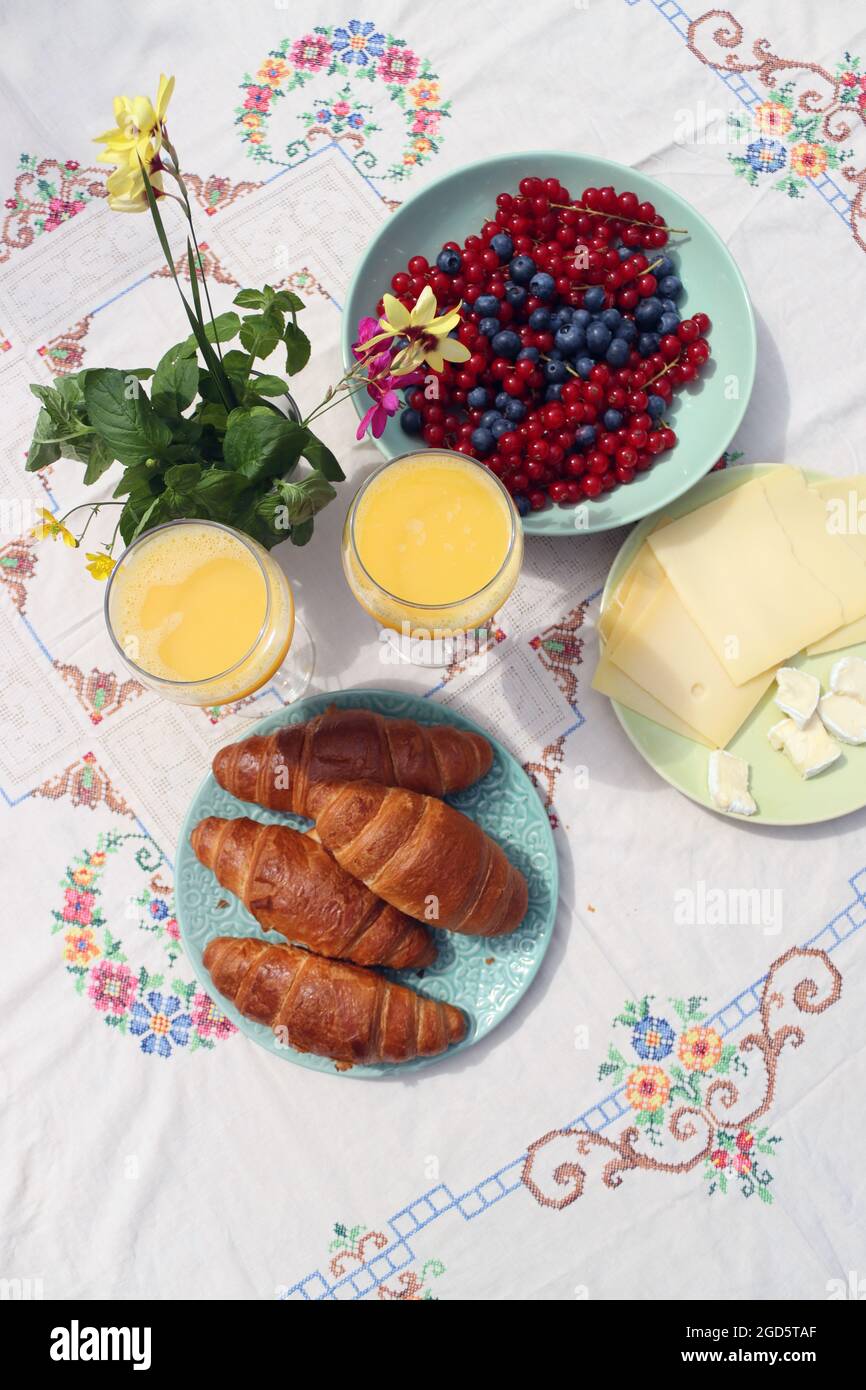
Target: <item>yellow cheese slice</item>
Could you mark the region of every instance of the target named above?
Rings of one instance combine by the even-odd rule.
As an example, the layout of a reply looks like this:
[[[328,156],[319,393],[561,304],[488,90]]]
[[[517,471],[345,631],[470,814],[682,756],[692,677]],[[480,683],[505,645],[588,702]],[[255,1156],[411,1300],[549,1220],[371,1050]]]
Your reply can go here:
[[[648,542],[691,618],[734,683],[741,687],[866,610],[866,570],[841,539],[827,537],[823,501],[803,484],[797,470],[780,467],[770,475],[741,486],[649,535]]]
[[[631,710],[690,740],[701,743],[710,748],[717,747],[713,740],[705,737],[686,723],[636,683],[614,664],[606,651],[602,651],[592,682],[593,688]]]
[[[610,597],[598,621],[598,631],[603,641],[609,641],[614,627],[617,623],[631,592],[632,586],[639,576],[660,582],[664,577],[664,573],[645,540],[629,563],[614,592]],[[670,518],[666,516],[661,516],[653,529],[669,523]]]
[[[623,633],[611,655],[611,661],[633,681],[716,748],[724,748],[751,713],[771,683],[774,672],[769,669],[737,686],[681,601],[671,582],[666,581],[634,623]]]
[[[848,541],[866,561],[866,475],[857,475],[843,479],[830,479],[810,485],[823,499],[827,515],[827,525],[834,534],[843,534]],[[831,652],[866,641],[866,616],[845,625],[821,640],[808,646],[808,654],[813,655]]]

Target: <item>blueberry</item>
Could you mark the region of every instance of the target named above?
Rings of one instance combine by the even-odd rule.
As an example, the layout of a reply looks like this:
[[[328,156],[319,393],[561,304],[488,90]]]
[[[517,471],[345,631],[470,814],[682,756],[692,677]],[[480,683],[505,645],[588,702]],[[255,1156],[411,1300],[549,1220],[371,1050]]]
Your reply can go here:
[[[634,310],[634,320],[640,330],[652,330],[658,322],[663,311],[661,302],[656,296],[651,296],[640,301]]]
[[[449,249],[445,248],[438,254],[436,263],[439,270],[450,276],[456,276],[459,272],[462,266],[462,259],[459,252],[453,249]]]
[[[519,286],[527,286],[536,273],[536,266],[531,257],[524,255],[519,255],[510,262],[508,271],[509,277],[513,283]]]
[[[494,235],[490,241],[490,245],[497,255],[501,262],[509,261],[513,254],[513,243],[511,237],[505,232],[501,232]]]
[[[683,291],[683,284],[677,275],[665,275],[658,283],[658,288],[662,297],[677,300]]]
[[[533,310],[528,319],[528,324],[531,329],[536,332],[541,332],[546,331],[549,327],[551,319],[550,309],[542,306]]]
[[[505,298],[507,302],[513,309],[518,310],[523,307],[528,297],[528,293],[526,289],[521,286],[511,283],[506,286],[505,294]]]
[[[549,327],[551,332],[555,332],[571,320],[563,313],[562,308],[558,308],[550,314]]]
[[[602,422],[606,431],[613,432],[622,427],[623,421],[623,413],[611,407],[605,411]]]
[[[565,359],[565,354],[557,347],[555,346],[550,349],[547,355],[549,359],[561,362]]]
[[[516,494],[513,499],[516,508],[521,517],[526,516],[532,508],[528,498],[522,494]]]
[[[592,317],[591,313],[586,308],[580,308],[573,311],[572,322],[584,328],[588,325]]]
[[[600,357],[608,350],[612,337],[611,332],[601,321],[597,320],[589,325],[586,331],[586,343],[587,349],[594,357]]]
[[[618,309],[612,307],[603,311],[601,315],[601,322],[613,332],[615,336],[618,328],[622,320],[622,315]]]
[[[666,407],[664,399],[660,396],[655,394],[648,395],[647,411],[654,420],[660,418],[664,415]]]
[[[494,438],[492,434],[489,430],[482,427],[478,427],[471,433],[471,441],[472,445],[479,453],[484,454],[489,453],[492,449],[494,445]]]
[[[636,326],[631,319],[623,319],[617,330],[616,336],[623,339],[628,344],[632,344],[638,336],[638,331]]]
[[[661,335],[674,333],[678,326],[680,320],[678,314],[674,312],[665,312],[661,316],[656,327],[657,333]]]
[[[658,351],[660,343],[659,333],[653,332],[646,332],[640,334],[637,343],[637,350],[641,357],[645,358]]]
[[[586,292],[584,298],[584,304],[586,309],[592,312],[597,312],[605,308],[606,298],[605,290],[600,286],[591,286]]]
[[[582,356],[577,358],[575,363],[575,367],[579,375],[583,379],[587,379],[596,363],[593,358],[589,356]]]
[[[481,319],[478,325],[479,332],[484,336],[492,338],[500,331],[501,326],[498,318],[490,317],[486,317]]]
[[[537,363],[540,359],[540,354],[539,349],[533,346],[521,348],[517,356],[517,361],[528,360]]]
[[[507,329],[496,333],[492,340],[492,348],[496,355],[512,360],[516,357],[521,347],[521,341],[518,333],[513,330]]]
[[[546,272],[537,272],[531,279],[529,283],[530,293],[539,299],[548,300],[553,297],[556,287],[554,278]]]
[[[423,427],[423,422],[420,414],[416,409],[408,408],[402,412],[400,419],[401,425],[404,432],[411,436],[416,436],[421,435]]]
[[[568,373],[563,361],[551,360],[545,363],[544,368],[544,373],[546,381],[550,384],[563,384],[567,381]]]
[[[625,261],[634,253],[628,246],[621,246],[617,248],[617,253],[621,262]]]
[[[556,348],[560,350],[568,357],[574,356],[585,347],[586,339],[584,330],[576,324],[567,324],[559,329],[556,334],[555,341]]]
[[[663,256],[655,266],[653,271],[658,281],[674,273],[674,268],[673,261],[667,256]]]
[[[513,423],[518,423],[522,421],[526,414],[526,407],[523,402],[515,398],[510,398],[508,403],[504,408],[503,412],[506,419]]]
[[[678,312],[677,306],[674,300],[669,298],[663,298],[661,302],[663,312]]]
[[[592,425],[583,425],[578,430],[576,436],[576,443],[579,449],[587,449],[593,447],[596,441],[597,435],[596,428]]]
[[[472,307],[477,314],[482,318],[489,317],[494,317],[498,318],[500,313],[500,300],[495,296],[490,294],[486,294],[478,297]]]
[[[512,428],[512,423],[505,419],[501,418],[493,424],[490,431],[495,441],[497,441],[506,433],[510,432]]]
[[[562,383],[555,383],[547,386],[545,390],[545,394],[544,398],[545,402],[554,401],[560,401],[562,392]]]
[[[605,359],[608,364],[616,368],[622,367],[626,365],[629,359],[630,349],[628,344],[622,337],[614,337],[610,343],[605,354]]]
[[[495,422],[502,417],[500,410],[489,409],[483,414],[480,421],[480,426],[485,429],[490,430]]]
[[[488,404],[489,398],[487,389],[482,386],[478,386],[471,389],[467,395],[467,403],[470,408],[475,409],[485,409]]]
[[[503,390],[498,393],[493,401],[497,411],[501,414],[509,402],[513,399],[508,393]]]

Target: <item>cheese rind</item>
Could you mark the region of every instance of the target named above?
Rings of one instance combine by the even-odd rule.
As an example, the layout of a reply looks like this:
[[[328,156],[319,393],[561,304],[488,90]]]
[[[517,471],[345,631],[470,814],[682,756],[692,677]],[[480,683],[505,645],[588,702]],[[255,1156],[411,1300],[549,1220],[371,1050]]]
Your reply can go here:
[[[829,684],[831,692],[841,694],[849,695],[866,703],[866,660],[856,656],[846,656],[837,661],[831,669]]]
[[[757,806],[749,790],[750,766],[744,759],[723,750],[713,750],[708,761],[708,788],[711,799],[718,809],[733,814],[750,816],[756,813]]]
[[[819,705],[820,717],[825,727],[830,734],[847,744],[858,745],[866,744],[866,704],[850,695],[831,692],[823,696]]]
[[[827,535],[823,500],[808,488],[798,470],[779,466],[766,477],[752,480],[654,532],[647,540],[683,604],[733,681],[741,685],[852,620],[866,613],[866,565],[841,538]]]
[[[776,705],[801,728],[807,723],[817,709],[821,691],[821,685],[816,676],[793,667],[782,667],[776,672],[777,692],[774,698]]]
[[[842,753],[840,746],[828,734],[817,713],[801,730],[792,719],[786,719],[771,728],[768,737],[772,747],[778,751],[784,751],[803,779],[809,779],[823,772],[839,759]]]

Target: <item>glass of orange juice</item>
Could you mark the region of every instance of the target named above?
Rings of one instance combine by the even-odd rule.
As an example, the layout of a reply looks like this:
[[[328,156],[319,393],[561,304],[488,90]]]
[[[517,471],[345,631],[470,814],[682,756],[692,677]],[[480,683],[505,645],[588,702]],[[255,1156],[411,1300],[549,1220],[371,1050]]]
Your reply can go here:
[[[464,650],[477,645],[477,635],[510,595],[520,572],[523,552],[522,527],[514,503],[498,478],[482,464],[457,452],[430,449],[397,457],[376,469],[355,495],[344,527],[342,553],[344,571],[354,597],[382,628],[401,635],[390,639],[404,658],[421,665],[446,665]]]
[[[240,700],[266,686],[273,686],[285,703],[297,699],[307,687],[313,670],[313,645],[308,633],[296,617],[292,592],[285,575],[265,549],[249,537],[217,522],[186,519],[168,522],[144,533],[126,549],[112,572],[105,595],[105,617],[110,636],[127,665],[144,685],[179,703],[210,707]]]

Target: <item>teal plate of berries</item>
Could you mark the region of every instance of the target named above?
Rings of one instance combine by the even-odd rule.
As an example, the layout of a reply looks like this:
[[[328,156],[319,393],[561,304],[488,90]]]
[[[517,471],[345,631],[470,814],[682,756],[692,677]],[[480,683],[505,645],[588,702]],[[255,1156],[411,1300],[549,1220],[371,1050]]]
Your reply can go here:
[[[239,800],[223,789],[209,772],[193,798],[181,832],[175,872],[177,916],[183,945],[200,985],[238,1030],[280,1059],[322,1073],[362,1079],[396,1077],[448,1059],[486,1037],[518,1004],[535,977],[552,936],[558,897],[558,866],[551,825],[537,792],[519,762],[482,727],[445,706],[395,689],[359,689],[310,696],[250,727],[247,734],[266,734],[281,726],[309,720],[332,706],[368,709],[387,716],[411,719],[423,725],[446,724],[483,735],[493,747],[493,765],[482,779],[446,800],[482,827],[528,880],[528,908],[524,920],[512,935],[495,938],[471,937],[434,928],[438,951],[435,963],[423,970],[381,971],[389,978],[431,997],[461,1007],[470,1022],[466,1038],[441,1054],[400,1064],[355,1065],[340,1071],[331,1059],[295,1051],[275,1037],[272,1029],[249,1020],[216,991],[201,958],[209,939],[222,936],[253,937],[276,945],[284,939],[276,932],[265,933],[247,910],[195,856],[189,834],[204,817],[251,817],[265,824],[285,824],[301,830],[310,824],[304,818],[272,811]]]
[[[466,358],[406,389],[377,443],[387,459],[416,448],[452,448],[486,462],[511,492],[529,534],[566,535],[607,530],[637,521],[679,498],[712,469],[734,437],[748,405],[757,364],[754,316],[745,283],[725,244],[706,220],[674,191],[635,169],[592,156],[543,151],[506,155],[468,165],[427,184],[393,213],[371,242],[353,276],[343,319],[343,359],[347,369],[355,363],[353,348],[361,318],[378,316],[383,294],[393,295],[410,310],[427,284],[433,289],[439,311],[461,304],[461,323],[453,334],[467,350]],[[371,403],[363,390],[352,397],[360,417]]]

